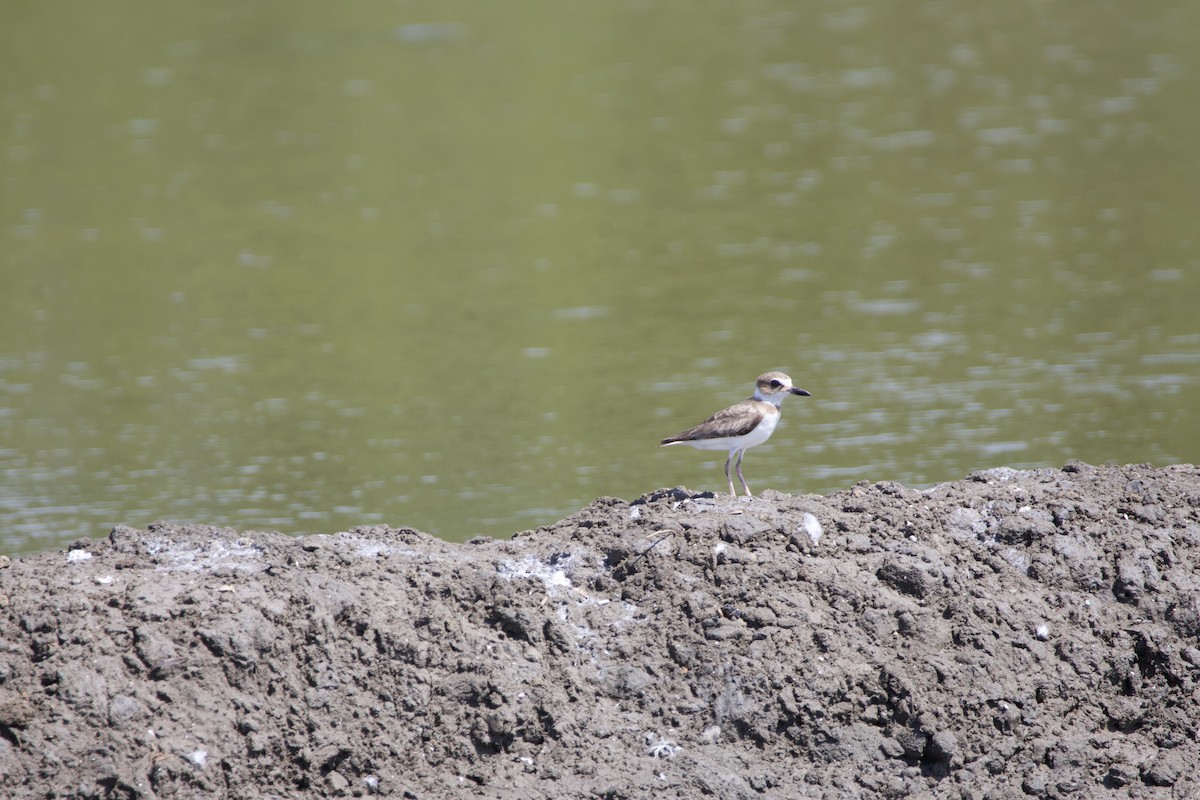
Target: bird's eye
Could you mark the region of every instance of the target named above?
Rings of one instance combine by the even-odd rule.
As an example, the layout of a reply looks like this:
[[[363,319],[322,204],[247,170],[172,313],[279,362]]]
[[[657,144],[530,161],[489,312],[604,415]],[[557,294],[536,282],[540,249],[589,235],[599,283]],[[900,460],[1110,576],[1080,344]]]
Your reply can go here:
[[[772,380],[769,385],[773,388],[778,388],[782,386],[781,382],[778,380]]]

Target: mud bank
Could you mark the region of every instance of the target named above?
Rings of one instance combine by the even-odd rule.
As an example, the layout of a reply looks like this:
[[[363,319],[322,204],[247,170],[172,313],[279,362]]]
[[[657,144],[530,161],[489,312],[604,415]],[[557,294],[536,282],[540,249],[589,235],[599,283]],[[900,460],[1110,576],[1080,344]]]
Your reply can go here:
[[[1200,798],[1200,469],[1070,465],[1061,470],[992,470],[919,492],[894,483],[862,484],[826,497],[767,493],[749,502],[673,488],[629,502],[604,497],[557,524],[504,540],[451,545],[414,530],[374,527],[305,538],[195,526],[117,527],[107,539],[0,563],[0,796],[18,798],[490,797],[494,798],[751,797]]]

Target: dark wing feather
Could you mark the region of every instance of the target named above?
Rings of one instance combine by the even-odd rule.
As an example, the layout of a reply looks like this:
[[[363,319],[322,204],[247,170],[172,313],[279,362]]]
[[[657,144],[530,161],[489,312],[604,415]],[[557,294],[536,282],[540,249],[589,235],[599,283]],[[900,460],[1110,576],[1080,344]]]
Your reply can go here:
[[[741,436],[749,433],[763,420],[763,413],[750,402],[743,402],[717,412],[698,425],[680,433],[662,440],[661,444],[708,439]]]

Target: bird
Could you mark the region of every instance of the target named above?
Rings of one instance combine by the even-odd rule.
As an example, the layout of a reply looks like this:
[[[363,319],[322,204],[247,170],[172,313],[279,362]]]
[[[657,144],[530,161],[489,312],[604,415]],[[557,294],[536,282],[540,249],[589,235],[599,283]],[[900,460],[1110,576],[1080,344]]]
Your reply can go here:
[[[742,460],[747,449],[767,441],[775,429],[781,416],[780,406],[787,395],[811,396],[810,392],[794,386],[791,378],[781,371],[769,371],[757,377],[753,396],[717,412],[696,426],[661,440],[660,447],[681,444],[704,450],[725,450],[729,452],[724,467],[725,476],[729,482],[730,495],[737,496],[730,472],[730,465],[736,455],[736,472],[747,497],[752,497],[752,493],[742,473]]]

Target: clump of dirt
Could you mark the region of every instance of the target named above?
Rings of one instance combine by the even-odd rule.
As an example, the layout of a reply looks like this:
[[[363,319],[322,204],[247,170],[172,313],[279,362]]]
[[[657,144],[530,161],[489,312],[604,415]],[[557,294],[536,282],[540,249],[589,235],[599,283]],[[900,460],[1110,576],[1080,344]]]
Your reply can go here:
[[[105,541],[78,540],[68,551],[17,558],[0,565],[0,795],[13,798],[384,797],[596,798],[641,797],[1200,797],[1200,471],[1195,466],[1098,468],[1077,464],[1058,470],[992,470],[918,492],[895,483],[861,484],[826,497],[768,493],[749,501],[671,488],[629,502],[603,497],[566,520],[513,538],[453,545],[414,530],[371,527],[303,539],[198,526],[117,527]]]

